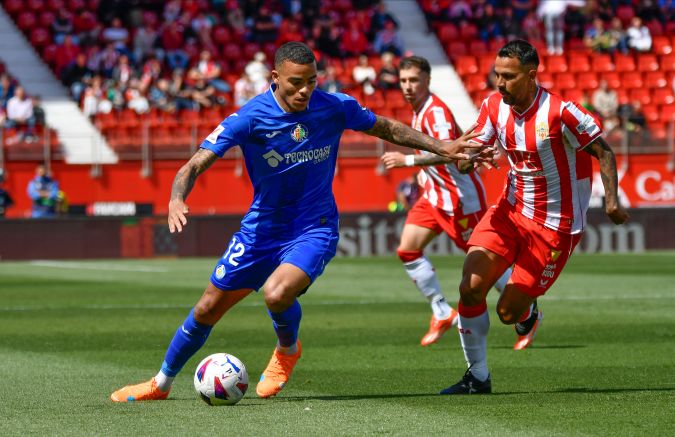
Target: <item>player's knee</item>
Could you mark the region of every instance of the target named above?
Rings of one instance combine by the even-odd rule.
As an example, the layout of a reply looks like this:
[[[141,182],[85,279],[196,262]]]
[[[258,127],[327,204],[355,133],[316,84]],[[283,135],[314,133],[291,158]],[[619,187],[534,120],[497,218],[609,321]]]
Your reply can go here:
[[[472,280],[470,275],[465,275],[462,279],[460,283],[459,290],[462,302],[466,305],[475,305],[479,304],[484,301],[485,297],[485,287],[478,281]]]
[[[514,313],[513,309],[512,309],[504,305],[497,304],[497,312],[498,316],[503,324],[510,325],[515,324],[518,320],[519,316]]]
[[[423,252],[420,250],[404,250],[399,247],[397,250],[397,253],[402,262],[407,263],[407,262],[411,262],[423,256]]]
[[[200,321],[211,321],[216,317],[217,311],[214,305],[212,305],[212,302],[207,300],[200,300],[194,307],[194,318]]]
[[[277,283],[266,284],[264,291],[264,299],[267,307],[273,312],[279,312],[283,311],[291,306],[295,299],[295,295],[286,287],[283,284]]]

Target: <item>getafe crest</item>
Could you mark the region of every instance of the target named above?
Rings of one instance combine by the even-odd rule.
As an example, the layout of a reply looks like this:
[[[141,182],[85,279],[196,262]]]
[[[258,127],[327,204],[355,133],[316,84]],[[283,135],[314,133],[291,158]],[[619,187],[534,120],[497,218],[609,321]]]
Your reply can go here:
[[[300,124],[296,124],[296,125],[293,129],[290,134],[292,139],[297,142],[301,142],[308,138],[308,130],[305,125]]]
[[[540,121],[536,126],[536,133],[537,137],[540,141],[544,141],[549,135],[549,128],[547,123],[543,121]]]

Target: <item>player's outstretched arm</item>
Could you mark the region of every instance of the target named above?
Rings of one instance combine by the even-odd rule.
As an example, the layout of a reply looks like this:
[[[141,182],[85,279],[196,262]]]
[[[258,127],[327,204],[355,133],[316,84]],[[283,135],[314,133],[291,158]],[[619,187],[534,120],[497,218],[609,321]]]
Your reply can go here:
[[[606,213],[614,224],[623,224],[629,217],[628,213],[620,203],[618,195],[618,177],[615,156],[611,148],[603,138],[598,138],[586,147],[584,150],[596,158],[599,162],[601,177],[605,193],[605,207]]]
[[[199,148],[189,161],[180,168],[175,177],[173,182],[168,214],[168,222],[170,233],[181,232],[187,221],[186,215],[189,213],[189,207],[184,203],[194,185],[195,180],[203,172],[214,162],[219,158],[213,151]]]
[[[446,158],[455,160],[471,158],[470,154],[464,151],[471,149],[476,150],[484,149],[485,146],[468,140],[478,137],[481,133],[472,133],[473,128],[452,142],[446,142],[433,138],[410,127],[398,121],[377,115],[376,122],[372,128],[363,132],[369,135],[375,136],[389,142],[399,145],[416,149],[428,151]]]
[[[431,155],[406,155],[400,152],[387,152],[382,155],[381,159],[386,169],[392,169],[397,167],[416,166],[430,166],[451,163],[456,161],[452,159],[433,154]]]

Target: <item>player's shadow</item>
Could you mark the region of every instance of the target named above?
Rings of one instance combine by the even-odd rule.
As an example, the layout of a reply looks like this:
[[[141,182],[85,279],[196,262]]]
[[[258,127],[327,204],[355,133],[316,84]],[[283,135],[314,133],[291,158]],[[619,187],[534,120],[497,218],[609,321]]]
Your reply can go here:
[[[646,388],[642,387],[636,388],[631,387],[617,388],[599,388],[577,387],[570,387],[556,390],[544,391],[544,393],[591,393],[589,394],[598,393],[625,393],[645,391],[654,392],[675,392],[675,387],[650,387]]]
[[[428,397],[436,397],[441,396],[437,393],[399,393],[397,394],[374,394],[352,395],[327,395],[305,396],[296,396],[280,397],[276,400],[282,401],[281,400],[292,402],[313,400],[336,401],[356,400],[379,399],[398,399],[405,398]]]

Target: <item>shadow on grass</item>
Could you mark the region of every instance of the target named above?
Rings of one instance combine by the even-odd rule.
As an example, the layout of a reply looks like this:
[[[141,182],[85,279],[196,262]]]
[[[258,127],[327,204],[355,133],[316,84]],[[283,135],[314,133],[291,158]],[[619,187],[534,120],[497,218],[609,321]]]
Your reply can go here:
[[[576,349],[589,347],[586,345],[540,345],[534,344],[526,349]],[[513,346],[492,346],[489,348],[498,349],[513,349]]]

